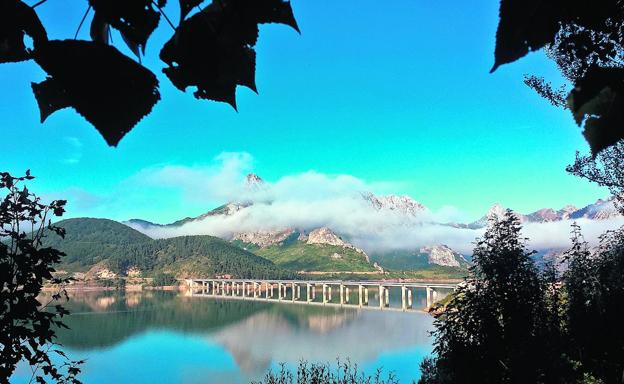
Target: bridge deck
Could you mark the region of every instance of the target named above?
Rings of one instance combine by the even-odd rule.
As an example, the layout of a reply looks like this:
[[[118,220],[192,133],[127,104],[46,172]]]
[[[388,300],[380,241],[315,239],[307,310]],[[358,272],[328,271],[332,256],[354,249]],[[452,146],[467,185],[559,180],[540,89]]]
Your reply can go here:
[[[219,279],[215,278],[211,279],[194,279],[186,279],[195,283],[209,282],[230,283],[244,283],[277,284],[290,284],[294,283],[298,285],[304,285],[308,284],[315,285],[333,285],[356,286],[372,286],[376,287],[381,285],[385,287],[399,287],[432,288],[456,289],[459,283],[431,282],[421,281],[409,282],[407,281],[403,282],[380,280],[364,280],[360,281],[350,280],[284,280],[262,279]]]
[[[425,308],[429,308],[444,295],[443,290],[455,290],[459,284],[453,283],[377,281],[311,280],[273,280],[251,279],[187,279],[191,296],[288,303],[299,304],[364,308],[385,310],[414,311],[413,294],[414,289],[424,289],[426,293]],[[401,304],[398,308],[391,306],[392,302]],[[395,296],[400,290],[400,302]],[[390,297],[391,292],[394,299],[391,303]],[[369,289],[373,296],[369,296]],[[439,290],[442,294],[438,296]]]

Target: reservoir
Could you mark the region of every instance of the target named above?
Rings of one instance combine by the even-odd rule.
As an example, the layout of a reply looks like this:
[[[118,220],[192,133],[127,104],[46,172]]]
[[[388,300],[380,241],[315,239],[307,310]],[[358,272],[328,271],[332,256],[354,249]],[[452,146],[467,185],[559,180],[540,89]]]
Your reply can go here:
[[[336,359],[348,360],[369,374],[381,367],[385,373],[392,372],[403,384],[419,378],[419,363],[433,350],[429,333],[432,329],[433,318],[428,314],[418,311],[407,312],[305,305],[191,296],[186,292],[153,291],[131,292],[101,291],[97,292],[73,292],[66,306],[72,313],[65,322],[71,329],[57,332],[63,349],[72,359],[86,359],[80,379],[85,383],[220,383],[245,383],[261,380],[267,371],[279,369],[281,363],[294,369],[301,360],[336,364]],[[12,379],[14,383],[29,382],[30,368],[20,367]],[[414,298],[414,305],[425,308],[425,293],[419,291]]]

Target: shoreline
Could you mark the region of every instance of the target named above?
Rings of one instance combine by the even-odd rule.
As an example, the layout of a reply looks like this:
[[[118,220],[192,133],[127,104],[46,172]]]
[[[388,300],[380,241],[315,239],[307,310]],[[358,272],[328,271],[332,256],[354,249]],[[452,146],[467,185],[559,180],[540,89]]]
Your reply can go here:
[[[63,289],[68,292],[87,292],[110,291],[124,291],[129,292],[152,291],[181,291],[186,290],[186,285],[181,285],[169,286],[155,287],[136,285],[126,285],[123,290],[116,287],[92,285],[88,286],[68,286],[63,288],[59,287],[51,286],[45,286],[42,288],[42,292],[55,292],[59,290],[59,289]]]

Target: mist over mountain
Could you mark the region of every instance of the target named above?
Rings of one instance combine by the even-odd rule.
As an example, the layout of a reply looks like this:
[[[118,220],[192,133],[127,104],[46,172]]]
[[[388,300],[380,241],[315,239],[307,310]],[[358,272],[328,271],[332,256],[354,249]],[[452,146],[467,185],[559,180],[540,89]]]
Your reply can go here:
[[[241,183],[239,198],[196,217],[188,217],[169,224],[157,224],[139,219],[127,220],[126,224],[154,238],[164,238],[187,235],[213,235],[229,241],[236,240],[263,248],[282,244],[293,239],[306,243],[305,236],[322,228],[326,228],[351,247],[361,250],[367,256],[391,255],[395,259],[415,255],[427,255],[421,250],[436,250],[444,247],[458,255],[455,261],[441,261],[442,265],[454,265],[461,262],[461,255],[470,255],[476,238],[482,235],[490,218],[502,216],[506,208],[496,203],[477,221],[466,223],[451,221],[443,214],[431,210],[410,196],[378,195],[361,188],[367,187],[349,179],[328,180],[325,176],[311,172],[296,178],[288,178],[277,183],[268,183],[256,174],[248,174]],[[580,224],[588,241],[595,243],[600,233],[624,225],[624,219],[616,210],[611,199],[600,200],[581,208],[568,205],[561,208],[545,208],[529,213],[518,213],[525,235],[530,239],[529,246],[540,251],[566,249],[571,225],[574,220]],[[335,246],[329,239],[325,244]]]

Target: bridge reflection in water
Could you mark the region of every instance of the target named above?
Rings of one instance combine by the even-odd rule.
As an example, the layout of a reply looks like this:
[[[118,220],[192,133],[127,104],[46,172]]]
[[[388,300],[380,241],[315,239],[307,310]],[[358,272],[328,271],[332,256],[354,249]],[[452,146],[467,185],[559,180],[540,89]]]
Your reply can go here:
[[[254,280],[218,279],[188,279],[187,282],[191,296],[215,297],[231,299],[283,302],[300,304],[334,306],[405,311],[420,310],[429,308],[435,303],[457,288],[457,283],[403,282],[371,281],[314,281],[292,280]],[[413,298],[416,290],[424,290],[426,297],[426,308],[415,308]]]

